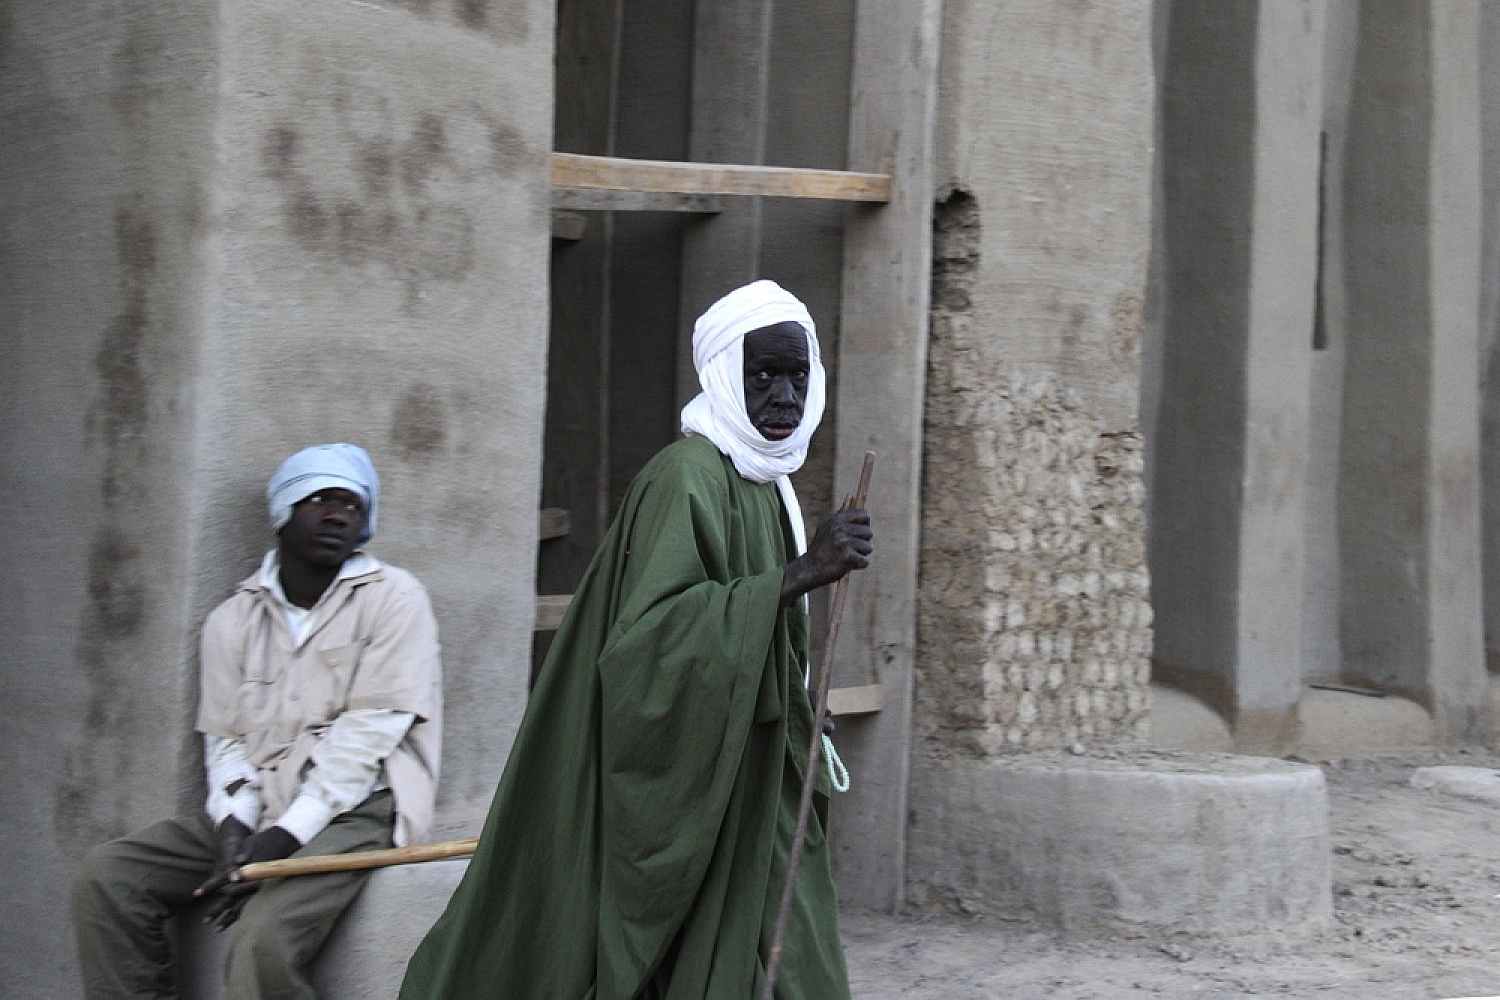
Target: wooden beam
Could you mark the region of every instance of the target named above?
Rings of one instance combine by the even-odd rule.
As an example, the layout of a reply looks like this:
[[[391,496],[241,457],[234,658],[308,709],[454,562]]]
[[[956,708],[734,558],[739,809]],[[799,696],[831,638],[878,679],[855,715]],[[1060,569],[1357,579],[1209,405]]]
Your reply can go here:
[[[588,211],[656,211],[716,214],[724,211],[726,199],[719,196],[673,192],[653,192],[584,187],[552,187],[551,203],[553,210]]]
[[[553,152],[552,157],[551,181],[554,187],[591,188],[628,191],[685,194],[804,198],[884,203],[891,200],[891,176],[884,174],[763,166],[625,159]]]
[[[553,210],[552,214],[551,239],[572,242],[582,239],[587,230],[587,218],[577,212]]]
[[[828,713],[833,716],[843,716],[867,714],[881,711],[884,706],[884,687],[880,684],[835,688],[828,692]]]
[[[552,631],[558,628],[571,601],[572,595],[564,594],[562,595],[538,595],[536,599],[534,631]]]
[[[568,535],[571,530],[571,519],[569,510],[561,507],[548,507],[540,509],[538,525],[539,540],[547,540]]]

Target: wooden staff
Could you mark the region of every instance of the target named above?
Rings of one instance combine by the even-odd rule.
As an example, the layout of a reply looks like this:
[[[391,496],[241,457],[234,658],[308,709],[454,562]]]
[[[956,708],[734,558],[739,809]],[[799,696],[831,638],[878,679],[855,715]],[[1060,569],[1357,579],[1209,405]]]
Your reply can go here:
[[[826,718],[833,654],[850,574],[845,574],[834,585],[828,628],[817,684],[813,724],[809,742],[808,761],[801,792],[797,819],[760,1000],[771,1000],[782,956],[784,940],[807,828],[810,817],[812,795],[821,759],[823,725]],[[865,506],[875,456],[873,452],[866,452],[856,493],[846,502],[845,509],[857,509]]]
[[[426,862],[471,855],[477,846],[478,837],[469,838],[380,850],[288,858],[244,865],[231,874],[231,882],[250,882],[284,877],[368,869],[411,863]]]

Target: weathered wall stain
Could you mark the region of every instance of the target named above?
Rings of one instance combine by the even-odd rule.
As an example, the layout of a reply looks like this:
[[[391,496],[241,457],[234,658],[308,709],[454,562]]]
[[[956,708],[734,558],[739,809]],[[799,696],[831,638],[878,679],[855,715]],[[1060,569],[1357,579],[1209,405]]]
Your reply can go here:
[[[371,135],[371,118],[391,115],[388,103],[343,81],[324,107],[337,118],[333,124],[278,122],[267,129],[259,142],[262,173],[280,189],[279,208],[288,235],[307,252],[347,268],[370,269],[403,282],[407,306],[419,301],[424,283],[461,281],[473,270],[477,248],[477,227],[466,193],[496,177],[515,177],[529,166],[525,141],[514,125],[477,106],[450,110],[447,116],[428,109],[416,115],[405,129],[390,126],[383,134]],[[348,172],[329,171],[329,163],[346,162]]]
[[[497,40],[510,44],[524,42],[530,34],[530,6],[525,4],[490,0],[454,0],[454,13],[459,24],[471,30],[484,33]]]
[[[124,21],[125,27],[124,37],[111,58],[110,106],[131,126],[139,125],[150,108],[153,97],[150,84],[151,74],[161,67],[166,56],[165,40],[160,34],[149,31],[141,19],[129,18]]]
[[[495,3],[490,0],[452,0],[451,4],[440,5],[434,0],[384,0],[387,6],[410,11],[425,20],[441,24],[446,22],[509,43],[524,42],[529,34],[529,8],[526,4],[503,2]]]
[[[284,206],[284,213],[289,229],[299,242],[310,249],[321,250],[325,248],[329,225],[328,216],[323,206],[312,193],[306,190],[298,190],[289,197]]]
[[[284,183],[289,182],[294,176],[294,170],[301,155],[301,140],[296,130],[289,125],[279,124],[269,129],[262,144],[262,160],[270,176]]]
[[[302,176],[301,163],[304,152],[301,134],[289,124],[278,124],[268,130],[261,145],[261,158],[265,171],[286,191],[280,209],[288,229],[298,243],[311,250],[325,249],[329,227],[329,214]]]
[[[115,223],[116,252],[122,271],[122,306],[106,327],[93,361],[101,392],[90,412],[90,428],[99,435],[107,456],[102,490],[106,503],[120,499],[120,475],[131,467],[134,449],[139,448],[147,417],[147,383],[142,355],[149,325],[147,291],[157,264],[156,236],[152,224],[139,208],[126,208],[117,212]]]
[[[485,114],[484,119],[488,126],[492,167],[497,173],[510,176],[523,166],[528,156],[528,151],[524,138],[516,127],[509,123],[499,121]]]
[[[466,27],[473,30],[482,30],[486,28],[488,21],[488,0],[456,0],[455,11],[459,21]]]
[[[133,296],[106,328],[94,365],[103,393],[101,404],[90,411],[90,424],[111,447],[124,444],[144,426],[146,417],[146,385],[140,362],[140,353],[148,321],[145,311],[144,296]],[[119,462],[107,462],[101,489],[106,503],[120,499]]]
[[[465,209],[454,205],[437,205],[421,209],[417,215],[416,239],[412,249],[414,253],[420,255],[428,272],[436,278],[456,281],[464,277],[472,268],[476,243],[473,219]]]
[[[340,260],[348,266],[358,267],[378,257],[388,262],[390,258],[389,251],[395,244],[400,224],[399,219],[391,209],[372,211],[360,203],[349,201],[338,204],[335,210],[335,240]]]
[[[105,525],[94,538],[89,555],[87,592],[90,608],[90,625],[89,634],[103,640],[129,639],[140,634],[145,618],[145,594],[140,575],[141,556],[138,546],[117,526]],[[90,705],[91,716],[97,709]]]
[[[492,18],[491,34],[508,43],[515,44],[525,42],[531,34],[531,17],[532,5],[519,3],[500,3],[499,8],[499,23],[495,24]]]
[[[437,168],[450,162],[444,121],[433,113],[425,113],[420,116],[399,156],[402,177],[408,188],[419,194],[430,173]]]
[[[410,10],[424,17],[431,17],[434,5],[434,0],[391,0],[394,6]]]
[[[394,170],[394,157],[391,151],[389,142],[385,140],[376,140],[368,143],[358,156],[358,171],[367,193],[375,197],[384,197],[390,194]]]
[[[1113,329],[1109,344],[1111,360],[1139,378],[1141,364],[1141,346],[1143,333],[1144,309],[1142,297],[1121,293],[1116,299],[1112,315]]]
[[[432,459],[441,454],[448,439],[448,412],[440,400],[438,388],[428,383],[418,382],[409,387],[393,408],[389,437],[392,445],[403,460],[413,462]]]
[[[147,356],[157,325],[150,311],[150,291],[158,269],[160,253],[156,225],[138,198],[116,211],[114,237],[120,284],[120,309],[103,330],[93,363],[98,388],[86,420],[90,441],[102,451],[101,515],[89,546],[86,599],[74,658],[87,683],[84,738],[65,752],[54,810],[54,823],[60,843],[73,852],[122,832],[128,806],[123,793],[131,785],[122,771],[129,757],[122,749],[134,711],[134,694],[121,680],[121,665],[136,657],[148,614],[141,552],[128,522],[146,496],[144,467],[150,448],[150,384]]]
[[[12,67],[11,63],[14,32],[12,12],[8,4],[0,4],[0,72],[8,72]]]

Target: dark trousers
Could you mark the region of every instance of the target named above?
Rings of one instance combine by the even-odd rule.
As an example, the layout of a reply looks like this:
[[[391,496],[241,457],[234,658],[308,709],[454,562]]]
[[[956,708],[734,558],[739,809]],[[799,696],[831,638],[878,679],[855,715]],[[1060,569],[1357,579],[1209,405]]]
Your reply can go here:
[[[195,903],[191,892],[210,875],[215,859],[215,835],[207,814],[199,812],[158,823],[139,832],[95,847],[87,856],[73,884],[73,918],[86,995],[91,1000],[176,997],[178,989],[167,920]],[[361,889],[368,871],[298,876],[267,881],[246,903],[237,923],[226,933],[233,934],[227,965],[225,996],[231,1000],[289,1000],[316,997],[305,971],[339,918]],[[390,847],[394,814],[391,793],[381,790],[352,811],[341,815],[293,856],[321,855]]]

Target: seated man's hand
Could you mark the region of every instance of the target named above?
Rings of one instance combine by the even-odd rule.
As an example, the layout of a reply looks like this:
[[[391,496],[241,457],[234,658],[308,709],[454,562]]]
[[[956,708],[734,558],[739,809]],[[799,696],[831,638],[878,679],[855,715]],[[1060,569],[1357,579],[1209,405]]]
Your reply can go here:
[[[240,851],[234,856],[233,863],[237,867],[260,862],[278,860],[288,857],[303,846],[291,833],[279,826],[273,826],[251,836],[242,843]]]
[[[235,816],[229,815],[216,828],[216,858],[212,874],[217,875],[232,869],[234,863],[234,858],[239,852],[244,841],[252,836],[253,831]]]
[[[238,869],[247,864],[282,859],[296,852],[302,845],[292,834],[277,825],[239,839],[223,871],[216,865],[214,874],[193,892],[196,897],[214,896],[208,906],[203,922],[213,924],[218,931],[226,929],[237,920],[244,905],[259,888],[259,882],[241,882],[237,880]],[[221,823],[219,843],[221,859],[227,842]],[[224,823],[233,822],[244,828],[230,816]]]
[[[210,877],[193,892],[195,897],[205,896],[227,882],[229,874],[235,866],[235,857],[240,853],[243,843],[253,835],[251,829],[238,819],[231,815],[220,822],[215,832],[216,839],[215,860]]]

